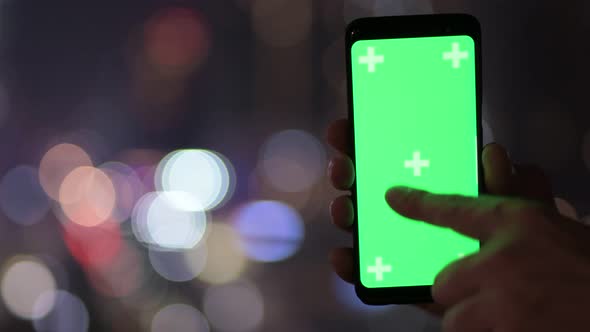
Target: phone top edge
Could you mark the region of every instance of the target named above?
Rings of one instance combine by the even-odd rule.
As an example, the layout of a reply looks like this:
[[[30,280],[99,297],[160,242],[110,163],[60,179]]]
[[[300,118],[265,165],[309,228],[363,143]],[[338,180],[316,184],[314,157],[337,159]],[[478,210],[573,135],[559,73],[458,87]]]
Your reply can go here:
[[[428,15],[412,15],[369,17],[360,18],[356,19],[347,25],[345,36],[346,45],[348,49],[358,40],[384,39],[409,37],[416,37],[464,35],[470,35],[478,44],[481,34],[481,27],[479,22],[476,17],[468,14],[430,14]]]

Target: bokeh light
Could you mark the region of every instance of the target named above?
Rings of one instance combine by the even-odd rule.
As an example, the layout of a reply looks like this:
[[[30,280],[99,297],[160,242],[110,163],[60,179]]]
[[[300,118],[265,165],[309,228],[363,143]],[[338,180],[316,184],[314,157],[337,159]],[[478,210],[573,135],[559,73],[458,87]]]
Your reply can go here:
[[[59,200],[61,208],[65,215],[73,222],[83,226],[90,227],[98,225],[102,223],[110,217],[115,206],[116,198],[115,188],[109,177],[102,171],[93,167],[83,166],[75,169],[65,177],[59,191]]]
[[[55,298],[49,297],[45,298],[44,306],[35,310],[35,303],[45,292],[52,292],[56,290],[56,282],[53,275],[46,265],[36,258],[27,256],[16,256],[8,262],[3,270],[3,275],[0,287],[2,299],[9,311],[18,317],[25,319],[34,319],[43,318],[53,307]]]
[[[151,332],[169,332],[173,331],[194,332],[209,332],[209,324],[203,314],[195,308],[189,305],[183,304],[172,304],[163,308],[157,312],[152,321],[151,328]]]
[[[114,185],[116,199],[115,206],[112,212],[111,218],[119,222],[123,222],[129,219],[132,213],[134,207],[137,201],[145,192],[145,190],[141,180],[134,170],[129,166],[120,162],[108,162],[99,167],[109,178]]]
[[[559,212],[563,215],[572,219],[577,220],[579,219],[579,216],[575,208],[571,203],[564,199],[563,198],[555,197],[554,200]]]
[[[73,223],[67,223],[63,225],[63,233],[64,241],[72,256],[83,266],[89,268],[98,268],[112,263],[116,256],[120,254],[122,246],[122,239],[119,224],[114,222],[106,222],[94,227],[86,227]]]
[[[149,209],[152,203],[159,194],[156,192],[149,192],[142,196],[136,203],[132,212],[131,222],[133,233],[137,241],[146,245],[153,245],[155,244],[151,237],[149,233],[147,222],[147,218]]]
[[[188,8],[173,7],[164,9],[158,12],[152,17],[147,22],[144,29],[144,45],[147,58],[150,64],[158,66],[160,69],[170,71],[171,75],[179,72],[189,72],[193,70],[201,64],[207,56],[209,48],[209,37],[204,18],[195,11]]]
[[[200,245],[185,251],[171,251],[149,250],[149,260],[153,269],[161,276],[169,281],[178,282],[183,282],[191,280],[195,278],[201,273],[205,266],[207,258],[207,251],[205,245]]]
[[[37,308],[46,308],[48,303],[53,299],[55,303],[47,315],[39,319],[34,320],[33,325],[36,332],[52,332],[56,331],[63,332],[87,332],[89,325],[89,314],[87,309],[83,302],[76,296],[64,290],[48,291],[41,295],[35,306]]]
[[[263,299],[259,291],[254,285],[244,282],[237,282],[235,283],[211,287],[206,290],[203,302],[204,311],[212,326],[222,332],[246,332],[255,330],[261,325],[264,315],[264,304]]]
[[[260,201],[248,204],[241,208],[236,212],[234,221],[236,228],[240,234],[241,244],[246,254],[252,259],[265,262],[274,262],[286,259],[295,253],[301,245],[304,235],[304,229],[303,222],[298,212],[289,206],[281,202],[275,201]]]
[[[229,225],[213,221],[210,225],[208,234],[206,238],[207,254],[207,260],[204,268],[197,278],[203,281],[212,284],[222,284],[238,279],[246,266],[246,258],[240,247],[239,237],[236,231]],[[198,260],[187,260],[188,265],[195,264],[200,264]]]
[[[177,208],[189,211],[208,210],[212,209],[220,205],[227,197],[230,192],[232,178],[230,176],[230,172],[224,160],[215,153],[207,150],[180,150],[172,153],[165,157],[159,165],[156,174],[156,186],[158,190],[165,191],[187,193],[184,195],[179,195],[169,198],[174,198],[172,202]]]
[[[287,192],[297,192],[307,190],[313,185],[323,176],[326,163],[326,154],[323,145],[313,136],[305,131],[297,130],[287,130],[278,133],[269,138],[261,150],[260,161],[262,174],[276,189]]]
[[[138,201],[133,212],[132,222],[134,234],[139,241],[156,248],[169,249],[187,249],[192,248],[198,244],[204,236],[207,225],[207,215],[203,210],[192,211],[180,210],[172,203],[180,196],[185,196],[184,192],[153,192],[145,195]]]
[[[47,151],[40,162],[39,171],[39,176],[40,182],[47,195],[55,200],[59,200],[59,191],[65,177],[78,167],[89,166],[93,165],[91,158],[81,147],[72,144],[64,143],[53,146]]]
[[[147,166],[141,166],[136,169],[136,172],[140,179],[146,192],[151,192],[156,190],[155,182],[156,178],[157,165],[149,165]]]
[[[38,177],[38,170],[29,166],[19,166],[12,169],[5,174],[0,183],[0,206],[5,215],[12,221],[18,224],[25,225],[32,225],[42,220],[49,210],[51,206],[48,198],[40,185]]]

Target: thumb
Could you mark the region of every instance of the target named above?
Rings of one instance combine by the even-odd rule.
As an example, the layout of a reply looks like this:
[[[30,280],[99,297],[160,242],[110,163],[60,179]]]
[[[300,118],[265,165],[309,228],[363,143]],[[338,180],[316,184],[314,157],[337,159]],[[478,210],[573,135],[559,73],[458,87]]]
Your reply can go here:
[[[553,191],[551,182],[542,169],[539,167],[531,165],[515,164],[514,187],[515,195],[521,197],[532,200],[537,201],[549,206],[555,207]]]
[[[484,174],[485,185],[487,192],[493,195],[504,196],[508,196],[512,195],[514,190],[513,185],[513,177],[512,162],[511,162],[507,152],[500,144],[492,143],[485,146],[482,153],[482,159]]]

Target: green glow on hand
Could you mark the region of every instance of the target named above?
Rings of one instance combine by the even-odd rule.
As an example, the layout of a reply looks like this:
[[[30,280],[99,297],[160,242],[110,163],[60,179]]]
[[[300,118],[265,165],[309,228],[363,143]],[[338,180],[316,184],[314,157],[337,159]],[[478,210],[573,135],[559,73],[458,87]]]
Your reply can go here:
[[[454,193],[473,196],[478,195],[476,76],[473,39],[467,36],[451,36],[396,39],[368,40],[357,41],[352,47],[352,60],[357,188],[361,281],[364,286],[371,288],[431,285],[437,273],[449,262],[479,250],[479,242],[452,231],[403,218],[390,209],[384,199],[385,192],[392,186],[405,185],[440,193]]]

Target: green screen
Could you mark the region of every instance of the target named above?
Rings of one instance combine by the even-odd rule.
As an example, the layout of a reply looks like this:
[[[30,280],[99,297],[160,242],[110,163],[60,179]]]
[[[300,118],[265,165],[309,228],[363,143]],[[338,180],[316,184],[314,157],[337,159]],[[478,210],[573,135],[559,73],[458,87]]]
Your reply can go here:
[[[474,196],[478,195],[478,164],[475,48],[473,39],[468,36],[446,36],[394,39],[362,40],[354,43],[351,50],[355,151],[360,272],[361,283],[366,287],[373,288],[432,285],[436,274],[450,262],[480,249],[478,241],[460,235],[450,230],[407,219],[392,211],[385,202],[384,195],[389,188],[396,185],[410,186],[439,193],[453,193]]]

